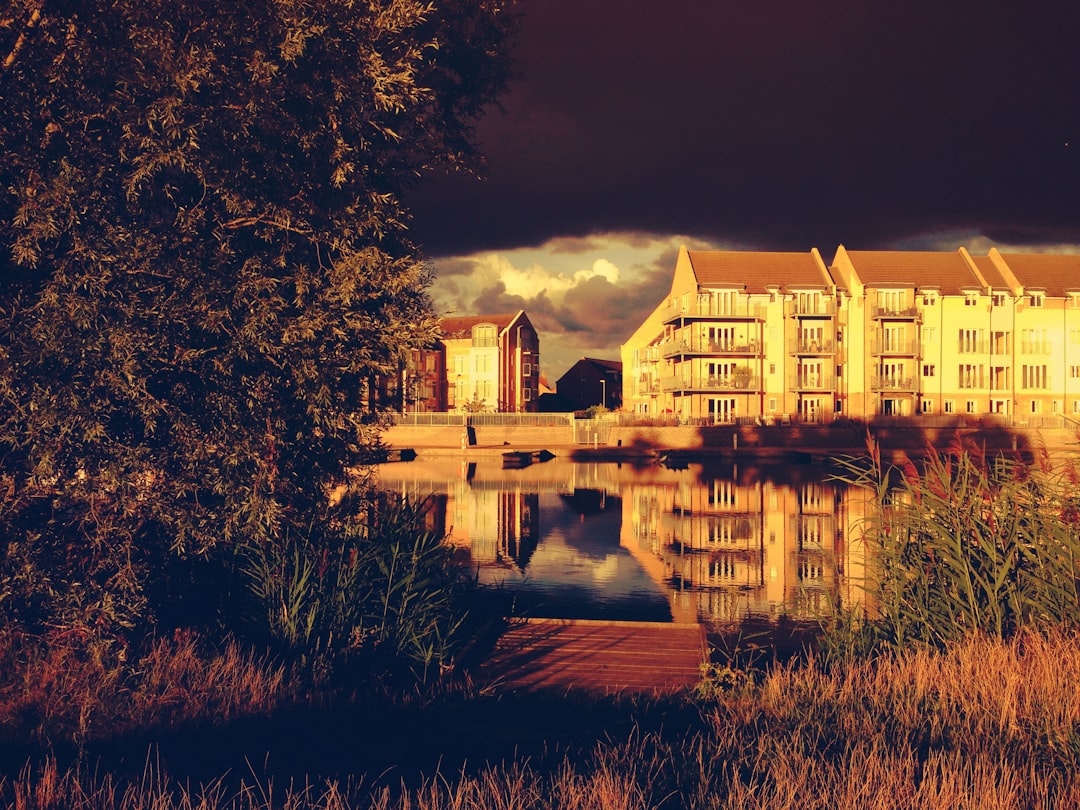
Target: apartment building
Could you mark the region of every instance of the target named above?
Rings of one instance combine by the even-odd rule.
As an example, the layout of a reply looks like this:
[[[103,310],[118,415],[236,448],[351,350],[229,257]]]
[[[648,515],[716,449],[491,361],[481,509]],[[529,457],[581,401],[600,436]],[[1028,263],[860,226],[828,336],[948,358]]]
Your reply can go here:
[[[457,410],[515,412],[532,412],[537,410],[540,379],[539,337],[524,311],[509,314],[443,318],[442,325],[441,349],[444,354],[445,392],[446,400],[438,410]]]
[[[955,252],[848,251],[841,245],[828,266],[817,251],[790,253],[679,250],[670,293],[622,346],[625,410],[701,424],[729,423],[741,420],[825,422],[836,418],[909,417],[925,414],[997,415],[1021,420],[1043,414],[1080,414],[1080,256],[991,252],[975,258],[962,248]]]

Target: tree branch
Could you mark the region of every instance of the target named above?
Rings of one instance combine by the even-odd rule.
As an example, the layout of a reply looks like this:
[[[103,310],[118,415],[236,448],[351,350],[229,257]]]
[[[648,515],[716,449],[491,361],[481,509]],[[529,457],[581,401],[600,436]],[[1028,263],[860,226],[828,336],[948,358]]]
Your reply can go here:
[[[26,40],[29,33],[34,29],[41,19],[41,7],[39,6],[33,10],[29,20],[24,29],[19,35],[12,50],[5,58],[1,66],[3,70],[8,70],[14,64],[17,54],[22,48]]]

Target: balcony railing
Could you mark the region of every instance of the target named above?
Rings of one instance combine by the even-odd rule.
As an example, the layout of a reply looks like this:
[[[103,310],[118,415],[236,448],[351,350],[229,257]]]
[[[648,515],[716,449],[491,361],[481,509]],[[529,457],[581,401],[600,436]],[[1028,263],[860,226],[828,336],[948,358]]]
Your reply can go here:
[[[665,393],[682,392],[707,392],[730,391],[741,392],[756,391],[760,389],[760,378],[755,375],[739,375],[732,375],[677,377],[662,377],[660,381],[661,388]]]
[[[871,379],[871,389],[875,391],[886,391],[913,392],[918,390],[918,382],[915,377],[905,376],[876,376]]]
[[[718,305],[714,303],[703,303],[693,302],[685,306],[680,304],[668,305],[664,313],[664,319],[665,323],[684,318],[706,318],[719,321],[730,320],[744,320],[748,319],[763,320],[765,316],[765,308],[762,304],[740,303],[725,305]]]
[[[796,298],[794,304],[793,314],[797,316],[832,316],[836,314],[837,310],[836,300],[832,297],[824,297],[817,299],[810,299],[800,300]]]
[[[751,340],[733,341],[712,341],[705,339],[694,339],[688,342],[684,340],[672,340],[664,342],[661,346],[662,356],[666,359],[681,355],[725,355],[760,356],[761,346],[759,342]]]
[[[789,380],[789,388],[794,391],[830,391],[834,390],[835,384],[835,376],[830,373],[804,373],[793,375]]]
[[[887,318],[899,318],[906,319],[908,318],[917,320],[921,318],[921,312],[918,307],[913,305],[909,306],[894,306],[886,305],[872,307],[871,314],[874,319]]]
[[[794,354],[834,354],[836,350],[835,342],[831,339],[821,340],[809,340],[797,339],[789,342],[789,353]]]
[[[870,351],[872,355],[881,356],[879,355],[910,356],[919,354],[920,349],[920,345],[919,341],[912,339],[887,339],[877,338],[871,341]]]

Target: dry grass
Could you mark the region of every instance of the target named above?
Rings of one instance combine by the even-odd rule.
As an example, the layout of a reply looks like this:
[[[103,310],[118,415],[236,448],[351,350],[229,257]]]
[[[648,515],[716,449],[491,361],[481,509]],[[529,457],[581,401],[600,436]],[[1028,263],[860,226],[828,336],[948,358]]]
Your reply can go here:
[[[1025,631],[1009,642],[974,636],[938,652],[922,649],[826,668],[813,663],[780,667],[734,691],[706,690],[691,723],[675,727],[676,712],[641,712],[648,721],[622,740],[601,739],[591,750],[548,755],[535,760],[505,752],[509,764],[491,764],[458,773],[437,772],[409,785],[373,787],[362,767],[339,778],[275,785],[273,778],[220,781],[196,787],[169,778],[154,766],[136,783],[74,770],[60,772],[52,759],[0,783],[0,800],[20,810],[64,807],[76,810],[301,809],[451,810],[568,808],[615,810],[646,808],[757,808],[767,810],[902,808],[1047,808],[1080,806],[1080,689],[1080,636],[1061,632],[1042,635]],[[146,718],[166,717],[182,694],[198,694],[201,705],[226,705],[209,685],[181,693],[168,665],[155,665],[163,680],[145,679]],[[468,700],[456,722],[468,722]],[[210,678],[237,682],[236,674]]]
[[[215,649],[202,643],[195,634],[183,632],[154,642],[140,659],[129,662],[125,650],[83,637],[34,638],[7,633],[0,636],[0,671],[7,673],[0,683],[0,741],[32,740],[45,745],[68,742],[81,745],[93,739],[213,718],[222,724],[237,717],[265,713],[295,692],[282,666],[261,660],[232,640]]]

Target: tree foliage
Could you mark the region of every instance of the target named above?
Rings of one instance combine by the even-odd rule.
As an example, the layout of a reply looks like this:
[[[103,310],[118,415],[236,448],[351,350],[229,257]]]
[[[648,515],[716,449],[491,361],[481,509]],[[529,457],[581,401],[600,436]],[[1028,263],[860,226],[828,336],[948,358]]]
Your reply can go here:
[[[471,124],[505,85],[513,16],[504,0],[0,0],[0,466],[0,609],[23,620],[63,613],[70,621],[112,632],[145,616],[148,582],[169,555],[197,555],[224,544],[271,542],[329,520],[349,523],[326,496],[377,442],[380,421],[375,382],[408,351],[433,337],[435,324],[427,292],[429,272],[410,242],[400,192],[432,167],[474,168]]]

